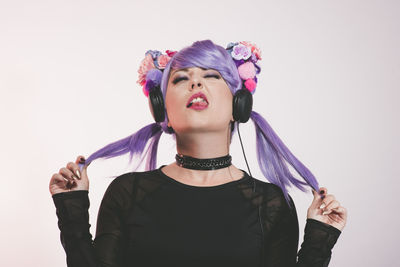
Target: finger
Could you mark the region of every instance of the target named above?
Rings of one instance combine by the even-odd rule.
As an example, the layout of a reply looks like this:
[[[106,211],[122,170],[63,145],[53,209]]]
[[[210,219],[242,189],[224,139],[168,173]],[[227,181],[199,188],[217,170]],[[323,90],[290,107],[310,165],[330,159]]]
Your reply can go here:
[[[334,199],[335,201],[335,199],[334,195],[328,194],[330,195],[326,195],[324,199],[323,199],[321,204],[319,208],[322,209],[323,209],[329,205]]]
[[[80,170],[81,179],[88,179],[87,174],[87,168],[90,164],[90,163],[86,165],[85,162],[86,161],[84,157],[80,155],[81,156],[78,156],[75,162],[78,166],[79,172]],[[80,166],[82,166],[83,165],[82,169]]]
[[[334,220],[334,221],[338,223],[342,223],[343,220],[340,215],[336,213],[331,213],[329,217]]]
[[[74,181],[74,175],[71,170],[68,169],[64,167],[59,170],[59,173],[71,183],[75,182]]]
[[[56,186],[63,189],[69,189],[73,187],[76,183],[72,182],[61,175],[62,174],[57,173],[53,175],[50,181],[49,187]]]
[[[326,196],[327,192],[327,188],[323,187],[320,187],[318,194],[313,188],[312,190],[314,197],[315,198],[319,199],[320,198],[322,199]],[[318,197],[319,195],[319,198]]]
[[[85,162],[85,157],[81,155],[79,155],[76,159],[75,163],[78,164],[84,164]]]
[[[50,180],[50,186],[53,185],[63,185],[61,186],[65,187],[68,181],[68,180],[65,179],[61,174],[57,173],[55,173]]]
[[[320,187],[318,193],[313,188],[312,191],[314,196],[314,200],[315,202],[319,202],[320,199],[324,199],[328,191],[329,190],[325,187]]]
[[[309,208],[310,209],[314,209],[312,210],[318,209],[321,203],[322,199],[319,193],[313,189],[312,188],[312,192],[314,197],[312,202]]]
[[[317,202],[322,199],[321,198],[321,197],[319,193],[313,189],[312,188],[313,198],[314,196],[313,202]]]
[[[334,200],[330,202],[324,209],[326,210],[330,210],[336,208],[340,206],[340,202],[336,200]]]
[[[342,206],[340,206],[334,209],[331,209],[343,219],[345,220],[347,217],[347,209],[344,207]]]
[[[76,178],[80,180],[81,178],[81,176],[79,168],[77,164],[72,162],[70,162],[67,164],[67,168],[73,173]]]
[[[328,191],[326,187],[321,187],[319,188],[319,192],[320,194],[322,199],[324,199],[326,196]]]
[[[323,213],[322,213],[323,215],[330,214],[334,208],[335,209],[337,208],[341,205],[340,204],[337,200],[334,200],[330,202],[324,209]]]
[[[332,219],[338,223],[342,223],[346,224],[347,218],[347,213],[346,209],[342,206],[339,206],[339,207],[332,209],[332,211],[330,215],[329,215],[331,219]]]

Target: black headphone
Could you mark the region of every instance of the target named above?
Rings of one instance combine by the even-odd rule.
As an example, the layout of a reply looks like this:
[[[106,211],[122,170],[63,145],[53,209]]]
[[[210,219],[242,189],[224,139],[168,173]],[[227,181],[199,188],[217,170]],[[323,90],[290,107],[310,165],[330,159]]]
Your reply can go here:
[[[253,102],[253,98],[251,92],[244,87],[236,92],[233,98],[233,115],[234,121],[237,121],[241,123],[245,123],[249,120],[252,109]],[[163,122],[165,119],[165,109],[163,97],[160,86],[155,86],[149,93],[149,104],[151,111],[153,117],[156,122]]]

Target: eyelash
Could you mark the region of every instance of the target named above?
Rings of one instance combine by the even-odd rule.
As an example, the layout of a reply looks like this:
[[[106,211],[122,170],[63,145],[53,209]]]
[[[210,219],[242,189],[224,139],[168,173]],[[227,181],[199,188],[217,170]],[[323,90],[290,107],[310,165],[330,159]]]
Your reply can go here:
[[[173,84],[177,84],[178,82],[182,80],[186,80],[188,78],[184,77],[178,77],[173,80]],[[220,79],[220,76],[216,74],[207,74],[209,75],[205,75],[205,77],[213,77],[217,79]]]

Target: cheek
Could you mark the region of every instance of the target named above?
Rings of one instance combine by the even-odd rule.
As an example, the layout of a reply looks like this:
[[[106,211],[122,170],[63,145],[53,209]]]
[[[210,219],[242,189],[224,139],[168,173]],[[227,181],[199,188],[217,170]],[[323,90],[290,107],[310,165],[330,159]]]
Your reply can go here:
[[[226,117],[231,115],[232,113],[232,101],[229,101],[228,99],[224,99],[226,100],[220,102],[217,107],[218,111],[218,114],[222,115],[220,116],[222,117]]]
[[[182,114],[182,110],[184,107],[184,99],[180,99],[183,98],[178,96],[180,95],[175,94],[172,92],[168,93],[168,90],[166,95],[165,102],[165,106],[169,119],[171,119],[171,115],[173,116],[177,116],[180,114]]]
[[[216,106],[217,111],[221,116],[226,117],[232,115],[232,111],[233,97],[229,89],[228,89],[221,91],[221,94],[220,94],[215,98],[219,100]]]

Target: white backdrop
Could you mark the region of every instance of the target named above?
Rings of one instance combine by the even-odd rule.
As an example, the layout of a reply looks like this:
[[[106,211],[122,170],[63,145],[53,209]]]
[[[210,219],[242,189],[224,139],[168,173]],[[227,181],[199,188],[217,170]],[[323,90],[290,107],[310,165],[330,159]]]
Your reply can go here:
[[[48,188],[51,175],[81,154],[86,156],[107,144],[127,136],[153,121],[145,97],[137,83],[137,69],[147,49],[178,50],[197,40],[210,39],[225,47],[229,41],[249,40],[256,43],[262,50],[261,72],[254,100],[254,110],[262,114],[289,148],[316,176],[321,186],[325,186],[349,211],[348,222],[334,249],[330,266],[396,266],[399,235],[397,228],[399,218],[395,195],[399,186],[398,152],[399,148],[399,88],[400,74],[399,1],[338,0],[334,1],[232,1],[88,1],[0,1],[0,62],[1,174],[0,266],[65,266],[65,254],[60,242],[55,209]],[[107,177],[130,171],[126,156],[109,160],[93,162],[88,169],[90,181],[90,211],[91,233],[95,233],[97,213],[101,199],[110,181]],[[252,174],[258,179],[264,180],[256,161],[254,127],[250,121],[240,127]],[[290,192],[297,206],[300,228],[300,245],[302,241],[307,209],[313,197],[294,188]],[[171,137],[163,134],[159,152],[158,165],[172,163],[176,150]],[[234,164],[247,172],[237,135],[231,145]]]

